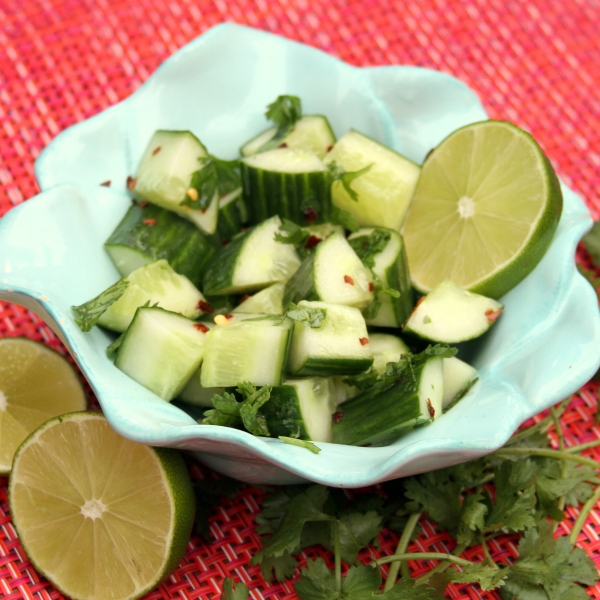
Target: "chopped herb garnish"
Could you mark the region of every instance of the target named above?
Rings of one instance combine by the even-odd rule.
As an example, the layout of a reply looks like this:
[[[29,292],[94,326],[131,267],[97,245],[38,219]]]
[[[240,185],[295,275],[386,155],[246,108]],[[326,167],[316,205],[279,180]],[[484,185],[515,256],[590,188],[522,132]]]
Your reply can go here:
[[[74,320],[81,330],[85,332],[89,331],[95,326],[102,315],[112,304],[121,298],[125,291],[129,283],[127,279],[122,278],[100,294],[95,298],[81,305],[71,307],[75,315]]]
[[[313,443],[309,441],[299,439],[285,436],[279,436],[279,439],[288,444],[293,445],[307,449],[313,453],[317,454],[322,450]]]
[[[110,360],[114,359],[121,345],[124,338],[125,334],[123,333],[116,338],[106,349],[107,356]]]
[[[349,212],[334,205],[332,205],[331,215],[330,219],[331,223],[335,224],[340,225],[345,229],[349,231],[354,232],[358,230],[359,226],[357,222],[354,218]]]
[[[232,577],[226,577],[223,582],[221,600],[248,600],[250,596],[249,588],[240,582],[234,585],[234,581]]]
[[[321,308],[317,308],[306,306],[299,306],[293,303],[290,303],[286,314],[289,318],[302,323],[312,328],[320,328],[327,314],[327,309]]]
[[[268,105],[265,116],[277,125],[277,129],[274,136],[259,148],[257,152],[262,152],[279,147],[282,141],[292,130],[295,124],[302,116],[302,112],[301,101],[299,97],[291,95],[280,95],[275,101]]]
[[[373,165],[369,165],[357,171],[347,172],[333,160],[329,166],[329,171],[333,182],[340,181],[346,191],[352,200],[358,202],[358,195],[352,186],[354,180],[370,171]]]
[[[296,246],[303,245],[309,240],[311,236],[309,232],[298,225],[287,219],[283,219],[283,223],[279,228],[279,232],[276,232],[274,238],[276,242],[284,244],[292,244]],[[282,235],[283,232],[289,235]]]

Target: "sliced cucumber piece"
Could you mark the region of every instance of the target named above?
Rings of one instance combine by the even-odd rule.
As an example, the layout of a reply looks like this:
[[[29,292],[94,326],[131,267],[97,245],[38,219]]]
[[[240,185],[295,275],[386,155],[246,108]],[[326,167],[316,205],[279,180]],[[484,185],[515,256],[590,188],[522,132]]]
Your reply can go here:
[[[301,301],[297,306],[327,310],[326,315],[320,328],[313,328],[303,322],[295,321],[288,367],[288,372],[293,375],[310,376],[349,375],[359,373],[369,368],[374,363],[369,343],[369,339],[364,318],[358,309],[352,307],[316,302]]]
[[[226,388],[203,388],[200,381],[201,377],[201,367],[191,378],[179,396],[179,399],[183,402],[196,406],[209,408],[213,408],[212,398],[215,394],[222,395]]]
[[[217,230],[221,239],[229,241],[242,230],[243,225],[247,223],[248,219],[247,209],[242,198],[242,187],[220,198],[219,203],[219,214]]]
[[[217,191],[205,210],[191,208],[182,204],[191,188],[193,174],[202,168],[201,160],[209,155],[200,141],[190,131],[174,131],[158,130],[153,135],[140,161],[134,182],[133,192],[137,197],[180,214],[193,222],[205,233],[212,234],[216,231],[218,215],[219,195]]]
[[[373,279],[370,271],[363,264],[345,238],[337,232],[333,232],[328,238],[317,245],[314,251],[303,262],[301,266],[288,282],[286,286],[284,298],[284,305],[302,300],[311,300],[356,307],[362,310],[373,300]]]
[[[379,226],[399,230],[404,220],[420,174],[420,167],[405,157],[359,132],[351,130],[339,139],[323,161],[328,165],[334,162],[346,172],[356,172],[371,165],[370,170],[352,181],[352,187],[358,196],[358,201],[353,200],[344,187],[341,181],[334,181],[332,188],[332,201],[338,207],[349,212],[361,226]]]
[[[272,385],[277,386],[281,384],[286,364],[293,322],[289,319],[275,316],[238,315],[228,319],[224,317],[216,323],[225,319],[227,324],[217,326],[207,334],[205,356],[201,372],[201,385],[206,388],[215,387],[230,387],[246,381],[256,386]]]
[[[105,248],[120,274],[126,277],[133,271],[145,265],[165,258],[176,272],[187,277],[196,287],[201,284],[202,276],[208,262],[216,251],[216,246],[191,223],[171,211],[149,204],[145,206],[134,204],[129,209],[120,223],[105,243]]]
[[[268,429],[272,437],[284,436],[319,442],[330,442],[332,438],[331,400],[332,390],[332,384],[328,379],[320,378],[311,378],[307,379],[286,379],[281,386],[272,388],[270,398],[260,409],[266,420]]]
[[[335,143],[335,137],[327,118],[321,115],[306,115],[297,121],[292,130],[286,137],[282,138],[280,144],[291,149],[308,151],[313,153],[322,159]],[[274,138],[278,128],[274,126],[262,132],[242,146],[240,150],[242,156],[247,157],[261,152],[261,148]]]
[[[281,225],[280,217],[274,216],[236,238],[217,253],[204,275],[203,288],[206,295],[216,295],[239,294],[262,289],[276,282],[287,281],[301,264],[293,245],[277,243],[274,238]]]
[[[477,374],[477,370],[470,365],[456,357],[443,359],[443,368],[444,390],[442,401],[442,406],[444,410],[468,387]]]
[[[493,299],[466,291],[449,281],[445,281],[436,286],[429,294],[420,300],[404,327],[404,331],[426,340],[451,344],[466,341],[481,336],[490,328],[500,315],[503,309],[503,305]]]
[[[411,369],[410,375],[402,378],[383,390],[368,390],[350,399],[335,413],[333,421],[333,442],[342,444],[357,445],[389,443],[406,431],[437,418],[442,414],[443,382],[443,359],[435,356],[422,361]]]
[[[278,283],[264,289],[249,297],[239,304],[233,311],[233,313],[253,313],[272,314],[276,315],[284,313],[283,300],[283,296],[285,285],[284,283]]]
[[[316,155],[310,152],[285,148],[279,148],[249,157],[241,161],[243,189],[243,197],[249,212],[250,223],[258,223],[275,214],[301,225],[329,221],[331,213],[331,179],[328,169]]]
[[[398,291],[400,295],[396,298],[380,291],[376,295],[374,303],[366,312],[367,325],[387,327],[401,327],[409,317],[414,305],[413,292],[411,285],[405,248],[402,237],[398,232],[385,228],[363,228],[349,236],[348,241],[364,264],[372,269],[383,285]]]
[[[399,361],[401,355],[411,352],[403,340],[396,336],[390,334],[376,333],[370,333],[369,336],[371,350],[373,357],[373,368],[380,374],[385,373],[387,363],[392,362],[394,363]]]
[[[162,259],[153,263],[146,265],[134,271],[127,277],[128,285],[123,295],[104,312],[98,321],[99,325],[117,332],[124,332],[133,320],[137,308],[148,304],[152,306],[156,304],[160,307],[193,319],[200,317],[203,313],[201,306],[205,299],[201,292],[184,276],[176,273],[170,266],[166,260]]]
[[[201,363],[203,357],[206,334],[190,320],[178,314],[154,307],[137,308],[135,316],[124,337],[117,354],[115,364],[120,370],[164,400],[169,401],[179,394],[196,371]]]

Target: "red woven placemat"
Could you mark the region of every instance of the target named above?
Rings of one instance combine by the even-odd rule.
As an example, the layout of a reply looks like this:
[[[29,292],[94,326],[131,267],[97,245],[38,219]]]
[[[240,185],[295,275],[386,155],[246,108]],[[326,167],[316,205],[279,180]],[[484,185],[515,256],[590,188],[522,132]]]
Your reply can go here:
[[[43,147],[63,128],[89,117],[129,95],[173,52],[214,24],[227,20],[265,29],[322,49],[356,65],[410,64],[434,68],[456,75],[477,91],[492,117],[508,119],[529,130],[546,150],[564,181],[584,196],[594,217],[600,216],[600,52],[596,36],[600,23],[599,0],[532,0],[408,0],[396,3],[383,0],[353,0],[329,2],[322,0],[135,0],[0,0],[0,215],[38,192],[33,173],[33,162]],[[262,492],[246,487],[234,500],[225,500],[211,519],[214,542],[210,545],[193,536],[184,561],[170,579],[146,597],[154,600],[176,598],[218,598],[223,578],[230,575],[251,585],[253,598],[295,598],[292,584],[270,585],[261,578],[258,566],[248,566],[260,543],[253,526]],[[6,480],[0,479],[0,599],[62,598],[61,594],[36,573],[21,549],[11,523],[6,496]],[[600,430],[593,421],[598,399],[598,388],[590,383],[580,391],[561,420],[569,444],[600,438]],[[0,336],[25,335],[65,351],[51,330],[25,309],[0,302]],[[578,540],[600,565],[600,507],[595,507]],[[424,530],[410,550],[451,550],[450,538],[424,521]],[[495,592],[482,593],[476,585],[449,586],[448,595],[453,598],[499,598]],[[513,538],[500,538],[489,543],[494,558],[517,555]],[[393,553],[398,536],[386,531],[380,537],[380,550],[364,550],[364,556]],[[568,533],[577,513],[569,508],[569,517],[558,533]],[[194,466],[196,477],[212,477],[209,470]],[[426,564],[411,565],[417,576],[427,568]],[[590,596],[600,599],[600,586],[589,589]]]

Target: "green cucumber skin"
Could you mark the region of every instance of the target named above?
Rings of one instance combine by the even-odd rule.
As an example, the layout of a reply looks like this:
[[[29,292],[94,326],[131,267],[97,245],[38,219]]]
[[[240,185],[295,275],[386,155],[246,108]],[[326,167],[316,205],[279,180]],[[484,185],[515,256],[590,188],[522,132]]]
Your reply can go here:
[[[339,375],[354,375],[364,372],[372,366],[373,362],[373,358],[361,359],[323,358],[309,358],[298,371],[294,372],[293,376],[312,376],[325,377]]]
[[[334,416],[333,431],[333,443],[356,445],[383,443],[398,436],[401,432],[412,427],[412,422],[421,417],[419,394],[419,382],[427,361],[414,368],[414,378],[411,382],[407,377],[397,382],[380,392],[368,390],[346,401]]]
[[[116,246],[126,246],[148,256],[150,262],[165,258],[176,272],[187,277],[195,286],[199,286],[209,261],[216,251],[215,245],[191,222],[166,209],[150,204],[142,207],[137,204],[130,207],[122,220],[105,243],[105,247]],[[153,226],[143,222],[147,220],[157,221]]]
[[[296,303],[302,300],[316,301],[321,300],[315,287],[314,278],[314,271],[315,253],[311,252],[303,261],[297,271],[288,281],[285,287],[283,299],[283,305],[284,309],[292,302]]]
[[[284,436],[293,437],[306,440],[310,439],[305,427],[301,412],[296,387],[289,385],[281,385],[271,389],[270,399],[261,407],[260,411],[264,416],[266,420],[270,435],[274,437]]]
[[[241,170],[243,187],[243,199],[248,209],[250,223],[257,224],[272,216],[277,215],[300,225],[328,222],[331,217],[331,177],[328,171],[319,171],[307,173],[295,173],[291,174],[271,171],[250,167],[243,161]]]
[[[202,288],[206,296],[213,295],[224,295],[223,290],[227,290],[232,284],[237,262],[249,232],[246,232],[224,246],[215,256],[204,273]]]
[[[246,213],[243,199],[240,197],[224,206],[219,208],[219,216],[217,226],[217,232],[220,239],[224,241],[229,241],[242,230],[247,219],[243,218]]]

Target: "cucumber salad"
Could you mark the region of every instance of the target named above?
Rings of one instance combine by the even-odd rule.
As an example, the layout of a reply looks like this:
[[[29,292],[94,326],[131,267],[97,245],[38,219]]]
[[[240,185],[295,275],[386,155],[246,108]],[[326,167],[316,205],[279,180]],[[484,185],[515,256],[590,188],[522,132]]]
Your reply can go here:
[[[106,350],[116,367],[165,401],[177,400],[201,408],[201,424],[234,427],[319,451],[312,441],[368,446],[389,443],[405,432],[436,420],[476,382],[476,369],[457,357],[454,345],[483,335],[501,316],[504,306],[496,299],[523,278],[543,256],[558,222],[554,173],[544,158],[540,181],[550,182],[540,210],[532,212],[521,245],[515,242],[503,256],[492,234],[480,235],[483,251],[467,243],[469,229],[459,232],[458,251],[435,257],[455,228],[448,220],[447,234],[427,239],[431,259],[417,248],[433,226],[449,216],[436,216],[434,208],[419,212],[421,204],[438,200],[445,192],[433,191],[444,165],[444,146],[462,135],[472,147],[470,156],[478,154],[486,137],[512,134],[519,143],[526,134],[510,124],[494,120],[466,127],[445,139],[420,165],[354,129],[336,139],[325,115],[302,115],[300,98],[284,95],[268,106],[266,116],[274,125],[242,144],[238,160],[217,159],[191,131],[155,131],[134,174],[126,182],[133,203],[104,245],[121,278],[95,298],[73,309],[76,324],[85,332],[97,325],[120,334]],[[445,174],[457,224],[483,228],[491,212],[487,198],[500,195],[497,188],[481,198],[462,185]],[[485,255],[485,243],[493,243],[497,263],[470,270],[462,266],[462,253]],[[502,228],[501,206],[494,217]],[[547,217],[549,202],[555,218]]]

